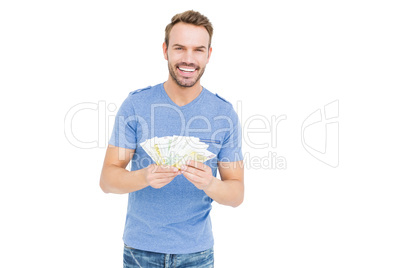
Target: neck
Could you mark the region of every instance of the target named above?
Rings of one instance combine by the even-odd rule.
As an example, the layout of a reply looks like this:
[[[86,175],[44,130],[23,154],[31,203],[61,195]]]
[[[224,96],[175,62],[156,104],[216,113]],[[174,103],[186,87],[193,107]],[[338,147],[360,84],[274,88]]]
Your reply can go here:
[[[168,79],[163,85],[165,90],[167,94],[173,102],[180,106],[183,106],[189,103],[195,99],[201,93],[202,89],[202,87],[199,80],[198,82],[191,87],[184,87],[180,86],[175,82],[171,76],[170,75]]]

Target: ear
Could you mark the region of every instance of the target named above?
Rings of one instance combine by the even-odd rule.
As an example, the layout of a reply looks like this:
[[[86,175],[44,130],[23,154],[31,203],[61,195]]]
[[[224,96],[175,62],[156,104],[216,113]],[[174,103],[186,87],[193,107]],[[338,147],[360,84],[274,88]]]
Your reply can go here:
[[[163,52],[165,60],[168,60],[167,50],[167,46],[165,42],[163,44]]]
[[[208,56],[207,63],[209,63],[209,60],[212,52],[212,48],[211,46],[208,50]]]

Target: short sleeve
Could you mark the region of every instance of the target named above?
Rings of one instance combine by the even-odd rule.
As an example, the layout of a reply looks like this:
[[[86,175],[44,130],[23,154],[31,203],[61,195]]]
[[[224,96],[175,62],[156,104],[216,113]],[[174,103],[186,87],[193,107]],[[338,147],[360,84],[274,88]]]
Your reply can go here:
[[[113,129],[110,140],[109,139],[109,144],[119,147],[130,149],[136,149],[137,145],[137,135],[136,133],[137,121],[133,104],[130,100],[130,96],[124,100],[116,115]]]
[[[233,162],[243,160],[242,149],[242,133],[241,124],[237,115],[233,108],[229,114],[228,119],[228,131],[225,137],[221,148],[217,156],[217,160],[221,162]]]

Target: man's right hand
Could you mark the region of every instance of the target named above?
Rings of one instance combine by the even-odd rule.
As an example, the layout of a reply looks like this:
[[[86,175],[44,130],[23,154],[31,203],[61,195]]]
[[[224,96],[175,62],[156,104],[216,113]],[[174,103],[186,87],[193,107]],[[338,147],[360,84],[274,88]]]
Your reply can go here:
[[[145,179],[148,185],[156,189],[162,188],[163,187],[171,182],[176,176],[180,174],[179,170],[175,167],[167,166],[162,166],[154,164],[152,164],[147,167],[143,169]]]
[[[140,190],[148,186],[155,188],[160,188],[171,182],[179,173],[177,168],[169,166],[159,166],[155,164],[152,164],[145,168],[133,171],[128,171],[126,168],[127,164],[132,160],[135,150],[118,147],[111,145],[109,145],[106,152],[105,159],[101,174],[100,183],[101,189],[106,193],[124,194]]]

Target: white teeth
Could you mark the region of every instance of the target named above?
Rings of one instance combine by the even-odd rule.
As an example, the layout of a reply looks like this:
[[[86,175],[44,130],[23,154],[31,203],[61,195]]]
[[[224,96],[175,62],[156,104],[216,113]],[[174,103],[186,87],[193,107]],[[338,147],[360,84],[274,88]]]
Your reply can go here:
[[[192,72],[196,70],[194,69],[190,69],[179,67],[180,70],[188,72]]]

